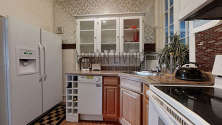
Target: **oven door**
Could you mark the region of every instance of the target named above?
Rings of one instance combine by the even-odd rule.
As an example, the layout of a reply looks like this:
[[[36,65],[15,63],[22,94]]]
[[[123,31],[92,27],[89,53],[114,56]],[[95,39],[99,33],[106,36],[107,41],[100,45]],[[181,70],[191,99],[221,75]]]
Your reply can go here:
[[[151,96],[149,96],[149,125],[176,125],[176,124],[170,117],[162,108],[158,102]]]

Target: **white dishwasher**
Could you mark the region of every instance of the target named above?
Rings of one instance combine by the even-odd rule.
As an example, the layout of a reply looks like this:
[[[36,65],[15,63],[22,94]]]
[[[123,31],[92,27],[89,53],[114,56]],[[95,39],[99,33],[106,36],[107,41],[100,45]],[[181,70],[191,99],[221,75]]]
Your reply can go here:
[[[102,76],[79,76],[78,80],[79,82],[79,109],[80,119],[83,120],[95,120],[99,121],[103,120],[102,111]]]

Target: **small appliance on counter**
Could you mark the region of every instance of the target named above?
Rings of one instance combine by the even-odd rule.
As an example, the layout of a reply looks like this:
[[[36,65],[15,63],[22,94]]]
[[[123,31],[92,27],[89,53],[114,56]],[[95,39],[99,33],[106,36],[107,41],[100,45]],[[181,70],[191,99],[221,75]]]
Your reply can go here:
[[[101,71],[101,64],[92,64],[92,71]]]
[[[88,71],[92,69],[92,63],[90,57],[83,57],[79,59],[80,69],[80,70],[84,71]]]
[[[203,73],[201,71],[198,67],[196,63],[189,63],[191,64],[186,64],[179,68],[176,72],[175,76],[177,79],[189,81],[196,81],[200,82],[207,81],[208,79],[207,75],[206,75]]]

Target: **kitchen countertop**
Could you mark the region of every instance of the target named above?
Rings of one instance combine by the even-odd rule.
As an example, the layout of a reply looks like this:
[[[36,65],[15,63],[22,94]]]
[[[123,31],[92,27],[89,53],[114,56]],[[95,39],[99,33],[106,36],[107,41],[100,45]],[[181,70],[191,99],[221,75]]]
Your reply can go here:
[[[209,81],[201,82],[190,81],[180,80],[175,78],[174,74],[166,74],[155,76],[141,76],[135,75],[124,73],[120,73],[119,76],[125,77],[129,79],[135,80],[135,81],[139,80],[144,83],[147,84],[154,84],[159,85],[157,84],[164,85],[162,84],[167,85],[198,85],[203,86],[201,85],[208,86],[214,85],[214,78],[211,73],[207,73],[209,72],[206,73],[209,78]]]
[[[174,74],[165,74],[161,76],[150,76],[149,79],[151,79],[155,81],[157,81],[161,83],[169,84],[174,85],[180,85],[184,84],[188,85],[186,84],[193,85],[214,85],[214,78],[212,74],[210,73],[206,73],[207,77],[208,75],[209,80],[204,82],[188,81],[176,79]]]
[[[67,73],[65,74],[69,74],[82,75],[95,75],[110,76],[120,76],[118,75],[122,72],[120,71],[76,71]]]
[[[192,85],[209,86],[214,85],[214,78],[211,73],[205,73],[208,75],[209,79],[209,81],[203,82],[187,81],[176,79],[174,76],[174,74],[166,74],[155,76],[141,76],[132,74],[124,73],[121,71],[77,71],[73,72],[65,73],[67,74],[84,75],[94,75],[111,76],[118,76],[126,78],[131,80],[138,81],[142,82],[149,85],[150,84],[154,84],[159,85],[157,84],[164,85]]]

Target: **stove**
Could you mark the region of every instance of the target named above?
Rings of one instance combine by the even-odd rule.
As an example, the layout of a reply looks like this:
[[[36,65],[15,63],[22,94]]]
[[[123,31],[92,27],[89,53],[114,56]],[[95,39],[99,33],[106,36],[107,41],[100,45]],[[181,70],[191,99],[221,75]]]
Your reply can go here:
[[[172,98],[177,101],[190,110],[197,114],[211,125],[221,125],[222,121],[222,114],[221,116],[222,110],[222,89],[210,87],[199,87],[179,86],[153,86],[156,88]]]
[[[149,124],[154,125],[211,125],[222,125],[222,67],[221,69],[222,63],[222,55],[217,55],[215,59],[214,65],[213,67],[212,74],[216,76],[214,86],[210,87],[196,86],[156,86],[150,85],[150,90],[145,93],[149,96]]]

